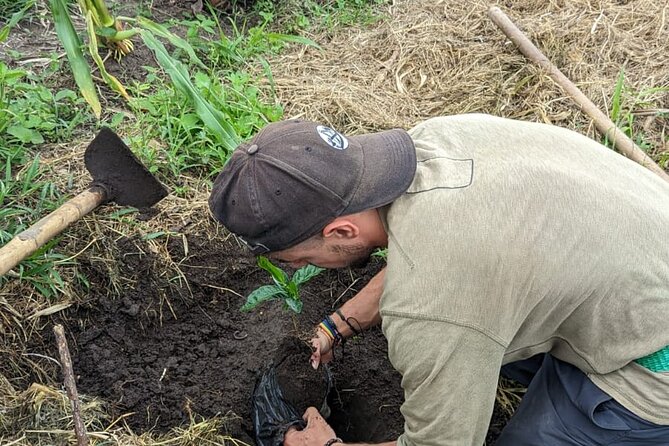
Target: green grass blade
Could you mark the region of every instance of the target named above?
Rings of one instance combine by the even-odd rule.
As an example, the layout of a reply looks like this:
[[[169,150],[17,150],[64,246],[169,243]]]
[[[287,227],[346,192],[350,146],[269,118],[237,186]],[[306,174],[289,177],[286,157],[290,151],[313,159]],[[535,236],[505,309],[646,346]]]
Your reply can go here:
[[[167,40],[176,47],[181,49],[187,53],[190,59],[203,69],[207,68],[200,59],[199,59],[191,45],[185,40],[171,32],[164,26],[143,17],[137,17],[137,24],[142,28],[150,32],[154,35],[165,38]]]
[[[107,84],[115,91],[122,95],[129,102],[130,98],[125,88],[117,78],[107,72],[102,59],[99,54],[99,48],[98,48],[94,22],[91,11],[88,11],[86,15],[86,22],[89,41],[89,52],[98,67],[100,73]]]
[[[9,21],[5,26],[0,29],[0,43],[6,40],[8,36],[11,29],[18,24],[18,23],[24,16],[27,11],[34,6],[34,0],[26,3],[26,5],[19,11],[13,14]]]
[[[144,42],[155,54],[159,64],[169,75],[176,89],[186,96],[194,106],[197,115],[203,122],[206,127],[223,147],[230,152],[234,150],[240,142],[240,138],[232,126],[226,120],[226,116],[220,111],[216,109],[206,100],[202,96],[193,84],[187,71],[184,65],[170,56],[162,43],[155,38],[150,32],[143,31],[141,35]]]
[[[72,70],[73,75],[82,95],[92,108],[95,115],[99,120],[101,113],[101,107],[93,81],[90,68],[81,50],[81,42],[74,28],[65,6],[62,0],[49,0],[49,4],[58,36],[66,51],[66,54]]]
[[[619,121],[622,102],[622,95],[624,84],[624,69],[621,69],[618,76],[614,90],[612,98],[611,115],[611,120],[617,123]]]

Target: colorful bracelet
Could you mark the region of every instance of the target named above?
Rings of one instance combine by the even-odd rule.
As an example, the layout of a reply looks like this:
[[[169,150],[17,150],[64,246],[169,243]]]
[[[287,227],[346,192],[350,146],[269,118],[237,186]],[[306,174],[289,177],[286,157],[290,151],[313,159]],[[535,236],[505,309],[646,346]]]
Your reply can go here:
[[[337,329],[335,324],[329,316],[326,316],[319,325],[319,327],[333,342],[333,346],[335,346],[342,342],[343,338]]]

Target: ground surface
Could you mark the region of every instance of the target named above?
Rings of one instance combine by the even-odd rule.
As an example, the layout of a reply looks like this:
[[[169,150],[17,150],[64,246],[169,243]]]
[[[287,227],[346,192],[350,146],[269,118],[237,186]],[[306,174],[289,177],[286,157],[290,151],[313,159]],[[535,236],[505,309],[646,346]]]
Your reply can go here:
[[[170,254],[184,274],[178,286],[170,285],[170,277],[163,275],[145,242],[121,238],[116,245],[119,276],[137,282],[116,298],[108,298],[109,280],[107,273],[87,265],[92,291],[86,305],[63,315],[72,338],[72,352],[80,392],[101,397],[112,404],[115,416],[131,413],[125,420],[136,433],[151,429],[161,432],[186,423],[193,414],[209,417],[219,414],[236,414],[228,426],[230,434],[251,444],[250,398],[257,376],[270,361],[286,335],[306,335],[323,316],[352,296],[383,264],[374,260],[366,269],[327,271],[304,287],[304,312],[294,318],[273,301],[248,314],[238,311],[244,299],[228,289],[245,295],[257,287],[269,283],[268,278],[233,240],[209,242],[194,235],[186,235],[188,254],[184,253],[184,240],[177,238],[168,243]],[[403,422],[399,409],[403,399],[399,376],[388,362],[385,339],[377,328],[346,344],[345,352],[339,350],[332,368],[336,386],[330,396],[331,422],[337,433],[347,441],[380,441],[393,439],[402,432]],[[296,381],[308,363],[294,364]],[[489,438],[494,438],[503,420],[496,419]]]
[[[73,438],[66,396],[62,393],[51,328],[56,321],[66,325],[88,421],[95,418],[88,394],[111,406],[112,417],[101,416],[97,431],[106,431],[105,444],[167,444],[156,433],[219,415],[232,414],[223,429],[252,444],[249,400],[257,374],[267,365],[284,336],[305,334],[317,321],[360,289],[381,264],[362,270],[328,271],[305,287],[305,312],[294,319],[274,303],[246,315],[237,311],[247,293],[270,280],[241,249],[208,219],[206,186],[187,195],[171,194],[159,204],[156,218],[132,214],[122,222],[109,216],[125,210],[106,205],[66,230],[56,251],[80,264],[56,266],[67,278],[68,292],[50,301],[17,280],[0,289],[0,328],[3,344],[0,360],[0,405],[12,411],[0,410],[0,444],[66,444]],[[295,47],[268,60],[273,72],[273,86],[287,115],[327,122],[341,131],[356,133],[396,127],[406,128],[435,115],[476,112],[561,125],[600,140],[589,118],[540,70],[530,64],[486,17],[488,2],[425,1],[407,0],[384,7],[385,21],[329,31],[312,36],[322,49]],[[667,159],[668,53],[669,28],[665,21],[669,8],[664,0],[582,2],[578,0],[555,1],[511,0],[499,5],[557,65],[604,111],[610,111],[618,76],[624,71],[622,110],[634,119],[635,134],[647,142],[657,162]],[[345,355],[339,350],[333,369],[337,389],[331,395],[331,423],[345,440],[380,440],[393,438],[402,431],[400,378],[387,361],[385,340],[378,328],[347,344]],[[13,31],[1,49],[19,51],[18,66],[37,71],[47,66],[49,53],[62,53],[49,21],[36,18]],[[72,141],[66,154],[50,147],[39,147],[43,161],[52,165],[55,177],[72,178],[82,186],[88,178],[80,162],[90,129],[78,129],[82,141]],[[150,9],[156,22],[190,16],[195,1],[157,0],[112,2],[116,12],[132,16],[139,5]],[[155,65],[147,49],[141,45],[120,67],[110,60],[108,69],[126,82],[146,78],[145,65]],[[505,412],[497,408],[487,437],[490,445],[505,423]],[[76,88],[67,69],[58,71],[59,87]],[[76,288],[75,273],[90,281],[90,291]],[[134,436],[152,429],[155,435]],[[158,231],[168,235],[147,239]],[[185,185],[200,183],[179,178]],[[132,137],[129,127],[121,136]]]

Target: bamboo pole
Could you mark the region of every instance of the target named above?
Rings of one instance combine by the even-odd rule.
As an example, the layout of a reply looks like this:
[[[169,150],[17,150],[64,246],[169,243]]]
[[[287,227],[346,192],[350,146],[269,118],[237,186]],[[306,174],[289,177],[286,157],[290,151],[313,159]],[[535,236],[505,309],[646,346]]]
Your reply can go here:
[[[652,171],[669,183],[669,175],[659,166],[623,132],[574,84],[537,48],[509,18],[499,7],[491,7],[488,12],[489,17],[519,49],[525,56],[545,70],[552,79],[565,90],[586,114],[592,118],[596,127],[603,135],[609,139],[622,154]]]
[[[57,342],[66,391],[72,407],[75,434],[77,439],[77,446],[88,446],[88,439],[85,426],[81,417],[80,411],[78,394],[76,386],[72,364],[67,342],[62,325],[58,324],[53,329]]]
[[[13,239],[0,249],[0,276],[6,273],[23,260],[65,229],[71,224],[89,213],[106,200],[107,194],[103,188],[94,186],[74,197],[24,231],[16,235]]]

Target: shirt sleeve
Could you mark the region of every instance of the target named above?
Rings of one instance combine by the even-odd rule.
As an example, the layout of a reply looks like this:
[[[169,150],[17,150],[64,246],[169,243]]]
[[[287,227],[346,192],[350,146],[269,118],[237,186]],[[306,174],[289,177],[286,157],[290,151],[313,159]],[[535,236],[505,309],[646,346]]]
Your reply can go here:
[[[493,409],[499,373],[505,347],[474,328],[445,322],[392,316],[384,316],[383,326],[389,345],[389,356],[393,365],[402,375],[402,384],[405,394],[405,401],[401,408],[405,421],[404,433],[398,438],[398,446],[483,446]]]

